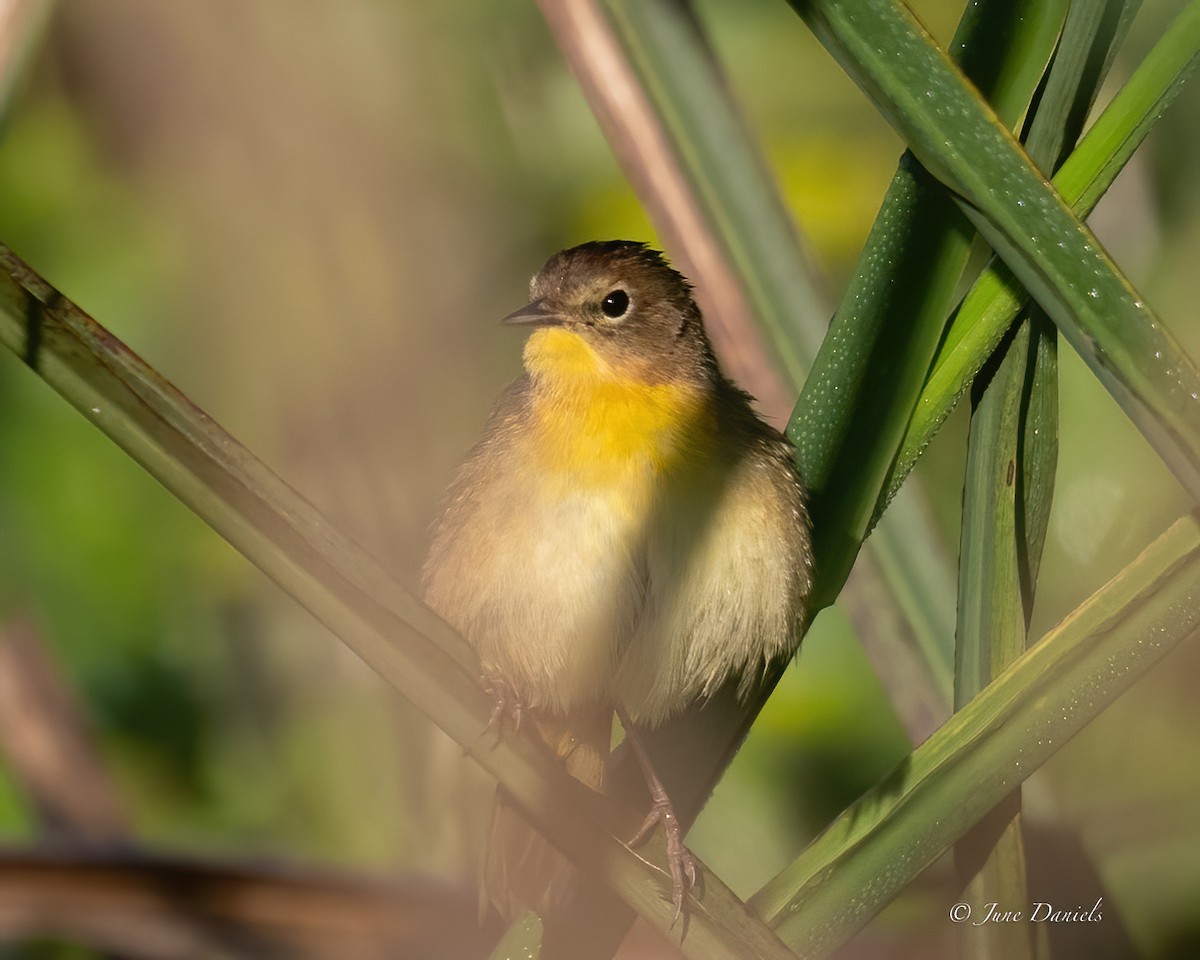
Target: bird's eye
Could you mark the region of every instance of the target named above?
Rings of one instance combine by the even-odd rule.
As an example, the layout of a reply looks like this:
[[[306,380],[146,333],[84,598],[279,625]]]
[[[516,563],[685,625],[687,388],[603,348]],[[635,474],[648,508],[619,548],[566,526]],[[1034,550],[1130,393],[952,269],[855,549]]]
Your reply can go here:
[[[609,293],[601,303],[601,310],[608,318],[615,319],[622,317],[627,311],[629,304],[629,296],[624,290],[616,289]]]

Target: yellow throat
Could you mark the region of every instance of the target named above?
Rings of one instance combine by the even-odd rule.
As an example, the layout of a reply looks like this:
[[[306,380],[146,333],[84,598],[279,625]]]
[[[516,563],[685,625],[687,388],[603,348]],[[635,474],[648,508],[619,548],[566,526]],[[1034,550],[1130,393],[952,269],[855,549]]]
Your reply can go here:
[[[528,338],[524,353],[525,366],[535,383],[536,450],[543,467],[572,478],[573,483],[602,486],[617,482],[634,472],[668,472],[685,459],[704,458],[712,452],[714,427],[710,395],[689,382],[647,383],[633,372],[613,366],[578,335],[567,329],[555,327],[538,330]]]

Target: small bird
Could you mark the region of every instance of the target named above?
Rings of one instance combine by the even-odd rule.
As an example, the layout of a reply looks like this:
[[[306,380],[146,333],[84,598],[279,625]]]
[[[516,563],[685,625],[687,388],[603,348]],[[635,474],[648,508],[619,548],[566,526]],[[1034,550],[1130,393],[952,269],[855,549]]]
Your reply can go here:
[[[502,321],[531,329],[523,354],[525,373],[500,395],[483,432],[448,488],[423,571],[425,600],[474,646],[499,713],[530,717],[575,778],[601,791],[616,713],[643,767],[654,805],[636,841],[661,823],[666,831],[677,917],[696,875],[677,819],[637,737],[637,727],[654,727],[736,678],[747,685],[770,662],[794,652],[813,575],[804,493],[785,437],[756,416],[749,397],[722,376],[688,282],[656,251],[632,241],[588,242],[555,254],[531,280],[530,303]],[[511,807],[500,793],[481,873],[481,898],[507,919],[531,909],[544,916],[564,890],[571,867]]]

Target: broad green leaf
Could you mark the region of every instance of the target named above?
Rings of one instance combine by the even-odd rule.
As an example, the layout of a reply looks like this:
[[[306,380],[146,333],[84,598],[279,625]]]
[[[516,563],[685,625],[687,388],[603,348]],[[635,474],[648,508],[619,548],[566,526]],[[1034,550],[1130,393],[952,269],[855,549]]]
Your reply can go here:
[[[1018,499],[1023,491],[1022,458],[1023,409],[1031,383],[1031,324],[1023,322],[998,354],[991,372],[980,377],[975,390],[968,446],[961,543],[956,640],[955,708],[959,710],[1025,649],[1026,625],[1018,541]]]
[[[845,297],[802,393],[788,431],[811,502],[816,579],[812,606],[818,610],[834,602],[868,531],[875,503],[928,367],[969,253],[973,233],[932,179],[907,155],[885,199]]]
[[[375,561],[127,347],[50,286],[6,248],[0,246],[0,341],[240,552],[279,585],[461,745],[468,754],[497,779],[551,841],[594,876],[611,884],[628,904],[668,936],[673,935],[669,880],[664,868],[665,842],[657,835],[636,855],[621,841],[635,833],[640,817],[613,809],[567,773],[532,735],[498,737],[487,729],[491,706],[477,681],[480,672],[472,650],[449,626],[387,575]],[[685,953],[693,958],[791,957],[777,938],[703,865],[704,903],[690,913]]]
[[[903,136],[922,164],[953,191],[957,205],[1035,298],[1191,494],[1200,497],[1200,371],[1108,257],[1088,228],[1077,220],[1063,199],[1052,189],[984,101],[901,5],[890,0],[792,0],[792,5]]]
[[[1080,219],[1085,219],[1192,73],[1200,53],[1200,6],[1192,2],[1176,19],[1054,176],[1052,183]],[[880,516],[924,450],[1029,296],[1003,262],[994,259],[980,276],[958,309],[926,383],[875,515]]]
[[[1018,532],[1022,539],[1019,557],[1021,564],[1021,596],[1024,602],[1027,627],[1031,615],[1041,561],[1048,529],[1058,461],[1058,415],[1059,393],[1058,366],[1058,334],[1052,323],[1038,307],[1029,311],[1029,322],[1032,326],[1030,368],[1027,372],[1027,390],[1021,427],[1021,466],[1023,486]]]
[[[827,605],[836,596],[870,527],[875,506],[952,307],[974,233],[939,186],[907,153],[892,183],[851,282],[805,386],[787,433],[797,447],[797,461],[811,495],[817,577],[815,607]],[[1065,3],[1021,2],[971,4],[952,45],[967,71],[996,102],[1009,124],[1019,122],[1057,39],[1065,11]]]
[[[1126,568],[1012,664],[917,750],[890,776],[849,807],[798,858],[751,899],[753,909],[776,928],[790,946],[803,956],[823,956],[845,942],[918,874],[1175,645],[1196,633],[1200,623],[1200,521],[1190,513],[1175,523]]]

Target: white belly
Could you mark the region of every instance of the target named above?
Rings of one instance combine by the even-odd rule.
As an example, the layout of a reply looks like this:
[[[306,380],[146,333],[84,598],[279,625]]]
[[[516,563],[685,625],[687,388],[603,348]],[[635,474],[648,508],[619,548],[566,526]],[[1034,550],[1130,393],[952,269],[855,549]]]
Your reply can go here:
[[[610,702],[619,651],[626,646],[643,599],[644,586],[636,564],[638,521],[611,490],[563,491],[558,497],[529,497],[529,477],[489,490],[476,515],[488,522],[471,524],[471,533],[444,547],[449,555],[441,560],[427,585],[427,597],[475,646],[484,669],[507,680],[527,706],[567,713],[591,704]]]

